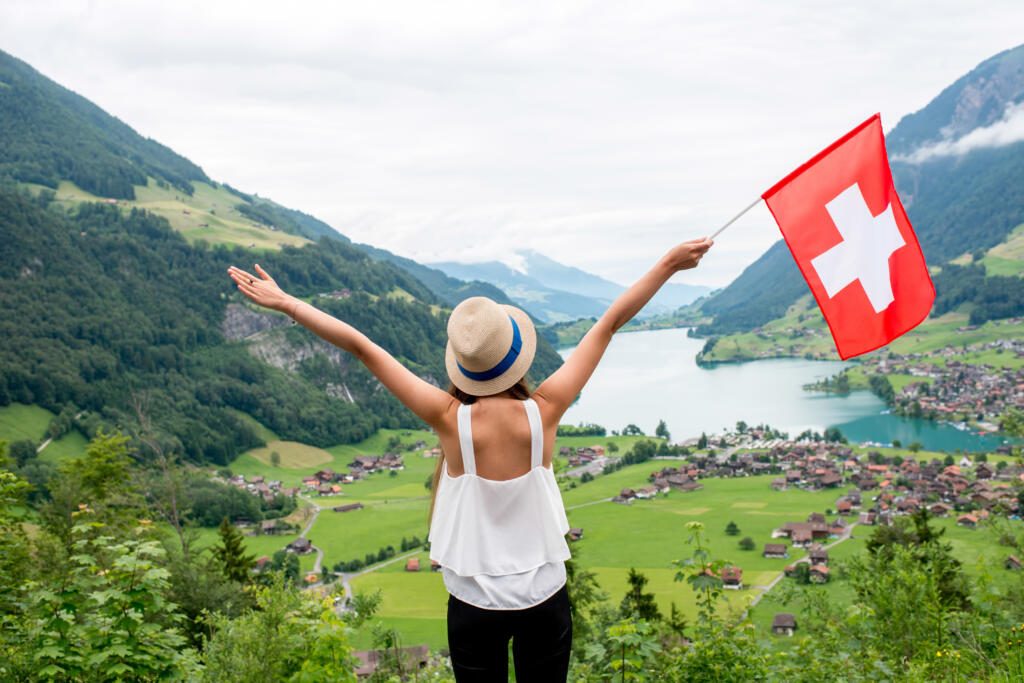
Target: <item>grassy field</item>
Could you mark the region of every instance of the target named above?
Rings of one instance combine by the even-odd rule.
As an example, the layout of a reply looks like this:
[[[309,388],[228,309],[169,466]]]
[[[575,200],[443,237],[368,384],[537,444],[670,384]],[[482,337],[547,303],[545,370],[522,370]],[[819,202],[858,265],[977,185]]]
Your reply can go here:
[[[213,244],[235,244],[257,251],[278,250],[284,245],[302,246],[311,240],[262,225],[246,217],[235,208],[243,200],[226,189],[203,182],[193,182],[194,193],[190,196],[173,187],[159,187],[151,177],[146,186],[135,186],[136,200],[117,200],[115,204],[125,210],[141,208],[163,217],[191,243],[201,239]],[[81,189],[69,181],[61,181],[55,193],[55,201],[68,207],[84,201],[103,202],[108,200]],[[42,186],[29,184],[29,188],[35,191],[43,190]]]
[[[961,561],[968,576],[977,579],[985,575],[991,578],[993,586],[997,588],[1019,580],[1014,574],[1002,568],[1008,549],[998,544],[995,530],[984,526],[972,529],[956,526],[955,516],[931,521],[934,526],[944,530],[944,538],[950,542],[955,556]],[[832,581],[824,585],[810,585],[805,590],[823,591],[828,595],[830,603],[844,610],[852,606],[855,596],[851,586],[842,578],[841,563],[863,551],[865,542],[871,532],[871,527],[857,527],[851,539],[830,550],[829,562],[835,573]],[[779,612],[789,612],[796,615],[799,624],[803,614],[798,600],[784,602],[788,592],[781,583],[779,588],[767,594],[749,614],[761,638],[775,644],[778,649],[785,649],[790,643],[789,638],[772,636],[770,628],[774,615]],[[1015,526],[1020,530],[1021,522],[1014,522]]]
[[[987,275],[1019,276],[1024,274],[1024,225],[1019,225],[1008,235],[1005,241],[989,249],[984,255],[980,262],[986,269]],[[952,261],[960,265],[965,265],[973,262],[973,255],[965,254]]]
[[[796,549],[787,561],[761,558],[761,546],[770,540],[771,531],[786,521],[803,521],[811,511],[823,511],[834,503],[838,492],[770,491],[770,477],[705,480],[703,490],[685,494],[676,491],[655,499],[624,505],[601,501],[626,486],[645,485],[649,473],[666,463],[656,461],[630,466],[563,493],[570,524],[584,529],[584,539],[571,546],[581,565],[594,571],[603,590],[616,605],[626,592],[628,571],[633,566],[649,578],[648,590],[654,593],[660,609],[667,613],[673,602],[689,619],[695,617],[694,596],[687,583],[674,581],[677,570],[672,561],[689,558],[693,551],[685,525],[691,519],[705,523],[711,554],[743,567],[746,590],[726,592],[731,610],[743,611],[762,586],[766,585],[793,559],[804,553]],[[351,584],[356,592],[383,589],[384,601],[380,611],[381,622],[402,631],[407,643],[424,642],[438,648],[445,645],[445,615],[447,595],[439,574],[404,572],[404,561],[354,579]],[[409,519],[414,525],[422,521],[426,502],[410,501],[404,504],[377,505],[352,513],[337,514],[344,519],[346,529],[321,528],[321,520],[335,526],[323,512],[310,535],[316,542],[330,544],[329,556],[337,548],[377,548],[386,536],[403,534],[403,528],[394,522]],[[758,543],[755,551],[740,551],[737,540],[749,535]],[[734,520],[742,530],[739,536],[726,535],[725,526]],[[429,557],[421,551],[421,566],[429,567]],[[383,531],[374,535],[367,526]]]
[[[52,412],[42,407],[17,403],[13,403],[0,408],[0,441],[12,442],[22,440],[29,440],[39,445],[44,439],[44,435],[47,427],[54,416]],[[55,462],[80,455],[85,451],[87,440],[79,431],[73,430],[58,439],[51,441],[38,456],[41,460]]]

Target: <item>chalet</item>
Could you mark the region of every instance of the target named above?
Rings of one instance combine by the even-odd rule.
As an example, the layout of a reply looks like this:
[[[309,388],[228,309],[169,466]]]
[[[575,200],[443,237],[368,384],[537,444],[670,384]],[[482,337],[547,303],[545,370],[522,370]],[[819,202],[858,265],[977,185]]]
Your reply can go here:
[[[363,504],[360,502],[356,502],[354,503],[346,504],[332,507],[333,512],[345,512],[357,510],[363,508]]]
[[[1017,556],[1013,555],[1009,555],[1004,562],[1004,567],[1008,570],[1020,570],[1022,567],[1022,562]]]
[[[814,583],[826,583],[829,579],[829,567],[822,565],[812,565],[809,571],[809,580]]]
[[[359,662],[355,672],[358,679],[363,680],[368,679],[376,673],[379,663],[389,658],[393,661],[395,654],[395,649],[385,651],[379,650],[365,650],[352,652]],[[413,671],[424,668],[429,664],[429,648],[425,644],[411,647],[403,647],[398,652],[401,659],[401,668],[405,671]]]
[[[928,507],[930,515],[937,517],[944,517],[949,515],[953,508],[949,505],[941,502],[937,502]]]
[[[977,525],[978,519],[975,515],[971,514],[965,514],[958,517],[957,521],[957,525],[968,528],[975,528]]]
[[[863,525],[870,526],[875,525],[877,516],[875,512],[861,512],[858,518],[858,523]]]
[[[405,567],[405,571],[410,572],[417,572],[420,570],[419,557],[412,557],[407,560]]]
[[[633,489],[629,488],[623,488],[620,493],[619,496],[624,499],[630,499],[636,497],[636,493]]]
[[[786,478],[775,478],[771,483],[771,489],[778,491],[785,490],[787,486]]]
[[[317,472],[313,475],[315,478],[321,482],[334,482],[337,478],[337,474],[333,470],[329,469],[324,469]]]
[[[376,456],[356,456],[348,465],[349,468],[355,470],[371,471],[376,469],[379,458]]]
[[[583,528],[570,528],[567,535],[570,541],[577,541],[581,539],[583,535]]]
[[[765,544],[762,557],[775,559],[788,558],[788,547],[784,544],[776,544],[768,543],[770,544]]]
[[[792,636],[797,628],[797,624],[795,616],[789,613],[778,613],[774,615],[771,628],[773,635],[779,635]]]
[[[321,483],[317,488],[317,494],[321,496],[330,495],[334,494],[334,489],[332,485],[327,483]]]
[[[836,506],[836,510],[838,514],[845,515],[852,513],[853,505],[849,499],[845,498],[842,498],[837,501]]]
[[[823,513],[813,512],[808,515],[807,522],[812,523],[817,523],[824,524],[826,521],[825,515]]]
[[[678,487],[680,491],[686,492],[690,492],[702,489],[703,485],[698,482],[694,480],[690,479],[679,487]]]
[[[812,565],[828,565],[828,551],[820,546],[812,546],[808,552],[808,556]]]
[[[819,477],[817,481],[820,487],[825,488],[833,488],[841,484],[842,480],[841,476],[834,472],[827,472]]]
[[[316,476],[311,476],[303,478],[302,482],[305,487],[310,488],[315,488],[319,485],[320,481]]]
[[[313,548],[310,540],[306,538],[301,537],[294,540],[286,546],[286,550],[298,554],[305,554],[312,551]]]
[[[645,486],[642,488],[637,488],[636,497],[645,500],[657,496],[657,486]]]
[[[993,478],[995,474],[995,470],[992,466],[985,462],[981,462],[975,468],[975,478],[983,480]]]
[[[742,569],[734,566],[729,566],[722,569],[721,577],[723,584],[723,588],[728,589],[737,590],[742,589]]]
[[[256,475],[249,478],[249,483],[256,484],[261,484],[265,482],[265,477],[261,475]]]
[[[278,529],[278,520],[274,519],[275,520],[265,520],[261,522],[260,526],[260,530],[262,534],[273,534],[277,533]]]

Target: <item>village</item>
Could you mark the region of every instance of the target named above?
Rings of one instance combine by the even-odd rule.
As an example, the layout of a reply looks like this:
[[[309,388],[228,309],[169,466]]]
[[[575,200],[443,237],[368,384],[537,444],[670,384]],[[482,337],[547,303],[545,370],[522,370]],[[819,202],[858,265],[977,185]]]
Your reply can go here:
[[[910,416],[951,421],[963,425],[972,424],[980,430],[992,432],[999,429],[1000,418],[1010,409],[1024,409],[1024,370],[1009,362],[1004,366],[973,362],[971,357],[986,354],[1004,355],[1013,359],[1024,358],[1024,340],[1005,339],[960,347],[950,345],[929,353],[898,354],[892,353],[866,357],[859,369],[865,376],[907,375],[916,378],[894,392],[890,402],[896,412]]]

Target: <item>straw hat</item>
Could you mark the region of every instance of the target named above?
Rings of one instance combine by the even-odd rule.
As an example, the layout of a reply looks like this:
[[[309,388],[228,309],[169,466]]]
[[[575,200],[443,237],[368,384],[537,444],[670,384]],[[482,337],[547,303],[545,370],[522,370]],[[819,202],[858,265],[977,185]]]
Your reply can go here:
[[[464,392],[476,396],[485,396],[499,393],[517,383],[526,373],[533,361],[536,349],[536,331],[530,318],[522,309],[509,305],[499,304],[487,297],[477,296],[465,299],[454,308],[447,324],[448,339],[445,358],[447,372],[453,384]]]

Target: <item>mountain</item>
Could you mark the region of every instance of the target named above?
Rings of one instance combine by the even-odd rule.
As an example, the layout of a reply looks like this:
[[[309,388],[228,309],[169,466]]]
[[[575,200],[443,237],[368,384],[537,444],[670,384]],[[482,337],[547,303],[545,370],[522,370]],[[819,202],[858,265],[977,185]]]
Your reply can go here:
[[[421,377],[442,387],[448,384],[443,362],[446,315],[453,291],[478,288],[497,298],[505,296],[487,285],[461,283],[412,262],[397,265],[373,256],[315,217],[213,181],[193,163],[153,141],[10,56],[0,52],[0,336],[0,407],[14,402],[39,405],[57,414],[52,429],[77,429],[88,436],[116,427],[137,438],[148,420],[163,447],[195,462],[224,464],[261,441],[254,420],[286,439],[323,447],[362,440],[381,427],[406,428],[423,426],[358,361],[278,314],[252,306],[225,274],[230,263],[248,268],[257,260],[287,291],[358,327]],[[558,367],[562,360],[546,339],[540,339],[532,373],[539,380]],[[426,275],[444,294],[437,294],[409,271]]]
[[[895,182],[929,263],[935,267],[977,252],[980,257],[1009,240],[1014,229],[1024,223],[1024,136],[1018,132],[1024,129],[1024,45],[994,55],[945,89],[922,110],[906,116],[885,136]],[[750,330],[782,315],[808,289],[780,240],[727,287],[702,304],[702,311],[713,319],[696,330],[704,336]],[[1020,283],[1000,282],[983,285],[1002,293],[990,293],[992,297],[1003,296],[1008,289],[1016,289]],[[953,279],[951,275],[939,276],[935,280],[941,298],[944,281]]]
[[[501,288],[520,306],[544,322],[560,322],[601,315],[612,301],[625,290],[623,286],[578,268],[562,264],[536,251],[524,250],[516,252],[524,270],[516,270],[501,262],[464,263],[444,262],[429,264],[449,275],[466,280],[478,280],[491,283]],[[695,300],[710,290],[702,286],[668,283],[641,312],[642,317],[670,312]]]

